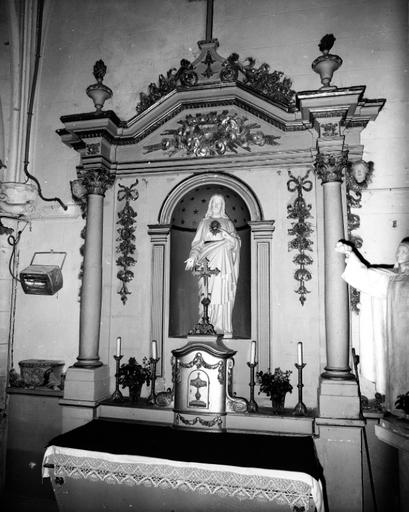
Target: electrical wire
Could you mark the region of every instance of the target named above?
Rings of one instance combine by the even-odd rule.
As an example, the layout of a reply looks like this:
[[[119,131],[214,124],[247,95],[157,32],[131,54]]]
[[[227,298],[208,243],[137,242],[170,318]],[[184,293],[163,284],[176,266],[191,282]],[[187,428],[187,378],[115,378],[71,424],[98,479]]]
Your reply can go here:
[[[44,0],[39,0],[38,3],[36,23],[36,40],[35,57],[33,74],[30,89],[27,117],[26,138],[25,142],[24,163],[23,171],[27,178],[26,182],[30,179],[35,182],[37,187],[39,196],[43,201],[50,202],[58,202],[63,209],[67,211],[67,207],[59,197],[48,198],[44,197],[41,188],[41,186],[37,178],[28,171],[31,130],[31,127],[34,101],[38,75],[40,57],[40,53],[42,34],[42,25],[44,4]]]
[[[12,252],[9,259],[8,265],[8,269],[12,279],[18,282],[21,282],[19,278],[18,277],[14,275],[13,270],[16,254],[16,249],[19,242],[22,234],[26,228],[28,224],[28,222],[26,222],[26,223],[22,230],[18,231],[16,236],[15,236],[11,234],[8,235],[7,240],[8,244],[12,247]]]

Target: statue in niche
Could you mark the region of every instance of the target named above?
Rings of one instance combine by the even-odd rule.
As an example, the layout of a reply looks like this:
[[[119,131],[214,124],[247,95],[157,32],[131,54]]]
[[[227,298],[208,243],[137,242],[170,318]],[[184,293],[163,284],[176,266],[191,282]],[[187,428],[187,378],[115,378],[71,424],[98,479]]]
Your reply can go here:
[[[360,356],[362,374],[375,384],[376,391],[381,394],[388,392],[387,401],[387,409],[393,409],[395,401],[398,395],[406,393],[409,389],[409,353],[406,340],[409,329],[409,237],[405,237],[399,244],[396,251],[396,261],[393,269],[388,269],[373,267],[363,262],[358,253],[349,243],[342,241],[337,242],[336,250],[346,256],[346,268],[342,276],[346,282],[362,292],[361,299]]]
[[[210,270],[208,280],[199,279],[199,293],[200,299],[204,296],[208,295],[210,302],[208,306],[208,317],[217,334],[223,334],[225,338],[232,338],[232,314],[236,292],[239,273],[240,239],[235,229],[234,225],[225,212],[225,201],[223,195],[215,194],[210,198],[206,215],[200,222],[191,246],[189,257],[185,262],[185,270],[192,270],[193,272],[207,260],[207,265]],[[199,319],[204,317],[202,300],[199,304]]]

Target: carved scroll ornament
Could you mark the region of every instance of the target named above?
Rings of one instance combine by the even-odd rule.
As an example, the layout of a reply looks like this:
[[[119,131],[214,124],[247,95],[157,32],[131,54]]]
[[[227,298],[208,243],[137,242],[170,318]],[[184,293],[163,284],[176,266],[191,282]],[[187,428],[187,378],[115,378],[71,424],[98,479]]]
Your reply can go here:
[[[244,62],[240,62],[238,53],[232,53],[226,60],[223,65],[220,75],[221,80],[224,82],[240,80],[246,85],[260,92],[271,100],[288,106],[291,110],[295,108],[295,91],[291,89],[292,83],[291,79],[285,76],[283,72],[279,71],[270,71],[270,67],[267,63],[263,63],[258,67],[256,67],[254,57],[248,57]]]
[[[226,59],[214,53],[215,57],[222,62],[221,69],[216,71],[212,66],[215,62],[210,51],[202,50],[201,56],[193,63],[186,59],[181,59],[179,69],[172,68],[167,71],[166,75],[160,74],[157,83],[151,82],[148,87],[148,92],[140,92],[140,100],[136,107],[137,114],[141,113],[177,87],[188,88],[200,85],[201,81],[211,79],[215,82],[240,82],[264,95],[267,99],[283,105],[290,111],[295,111],[295,91],[291,89],[293,82],[280,71],[270,71],[270,67],[266,62],[256,67],[256,61],[252,56],[241,62],[237,53],[233,53]],[[200,73],[198,69],[202,63],[206,65],[205,71]],[[218,43],[214,39],[212,53],[216,50]]]

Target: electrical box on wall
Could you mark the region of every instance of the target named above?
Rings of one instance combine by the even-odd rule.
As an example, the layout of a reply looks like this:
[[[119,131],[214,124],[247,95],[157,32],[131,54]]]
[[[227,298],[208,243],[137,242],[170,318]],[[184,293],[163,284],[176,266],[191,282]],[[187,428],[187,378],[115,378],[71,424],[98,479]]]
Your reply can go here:
[[[26,294],[43,295],[53,295],[62,288],[63,284],[62,267],[66,257],[66,252],[57,252],[51,251],[49,252],[38,252],[34,253],[32,260],[29,266],[20,272],[20,279],[23,290]],[[55,265],[57,254],[61,261],[60,265]]]

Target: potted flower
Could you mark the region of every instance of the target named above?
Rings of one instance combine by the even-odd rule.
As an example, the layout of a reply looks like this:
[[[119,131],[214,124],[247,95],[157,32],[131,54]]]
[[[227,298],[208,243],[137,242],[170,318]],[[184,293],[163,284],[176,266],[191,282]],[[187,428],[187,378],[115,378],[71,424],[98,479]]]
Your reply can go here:
[[[262,392],[270,397],[274,414],[278,414],[282,412],[284,408],[285,397],[287,392],[292,392],[293,387],[290,382],[290,376],[292,371],[288,370],[284,371],[276,367],[273,373],[269,370],[266,372],[257,372],[257,381],[260,386],[259,394]]]
[[[398,395],[396,400],[395,403],[396,408],[399,409],[403,410],[406,416],[409,415],[409,390],[406,394],[402,394]]]
[[[138,401],[140,397],[142,385],[145,383],[149,386],[152,377],[150,360],[146,357],[144,357],[141,364],[136,361],[135,357],[130,357],[128,363],[121,364],[118,375],[118,382],[123,388],[128,387],[130,400],[134,402]]]

